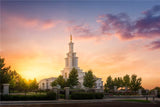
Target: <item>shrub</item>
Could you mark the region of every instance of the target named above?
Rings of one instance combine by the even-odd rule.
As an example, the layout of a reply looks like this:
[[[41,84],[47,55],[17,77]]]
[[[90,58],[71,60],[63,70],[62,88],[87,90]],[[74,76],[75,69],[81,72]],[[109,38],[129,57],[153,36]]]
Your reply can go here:
[[[71,89],[70,92],[70,94],[75,93],[81,92],[85,92],[85,90],[83,89]]]
[[[55,93],[51,91],[47,92],[47,97],[50,99],[56,99],[56,93]]]
[[[105,96],[104,95],[103,93],[93,93],[79,92],[75,92],[77,93],[72,93],[71,95],[71,99],[101,99]]]
[[[34,100],[55,100],[56,98],[56,94],[52,92],[53,93],[47,93],[47,95],[43,95],[39,94],[35,95],[1,95],[1,100],[4,101],[21,101]]]
[[[59,94],[59,97],[63,99],[65,98],[65,95],[63,94]]]
[[[156,96],[159,98],[160,98],[160,93]]]

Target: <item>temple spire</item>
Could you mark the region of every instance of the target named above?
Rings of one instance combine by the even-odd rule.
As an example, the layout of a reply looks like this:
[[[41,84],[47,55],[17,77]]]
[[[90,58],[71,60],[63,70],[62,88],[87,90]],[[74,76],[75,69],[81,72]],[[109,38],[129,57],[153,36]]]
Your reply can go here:
[[[72,35],[70,33],[70,37],[69,48],[69,52],[73,52],[73,44],[72,39]]]
[[[72,42],[72,35],[70,33],[70,42]]]

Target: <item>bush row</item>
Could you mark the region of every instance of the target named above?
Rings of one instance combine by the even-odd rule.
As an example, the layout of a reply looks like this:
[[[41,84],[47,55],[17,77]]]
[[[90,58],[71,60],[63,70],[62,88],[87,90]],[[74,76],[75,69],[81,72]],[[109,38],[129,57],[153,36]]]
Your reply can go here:
[[[160,98],[160,93],[156,96],[159,98]]]
[[[4,101],[20,101],[35,100],[56,100],[56,94],[52,92],[49,92],[45,95],[38,94],[36,95],[1,95],[1,100]]]
[[[101,99],[105,96],[104,95],[103,93],[93,93],[79,92],[75,92],[77,93],[72,93],[71,95],[71,99]]]

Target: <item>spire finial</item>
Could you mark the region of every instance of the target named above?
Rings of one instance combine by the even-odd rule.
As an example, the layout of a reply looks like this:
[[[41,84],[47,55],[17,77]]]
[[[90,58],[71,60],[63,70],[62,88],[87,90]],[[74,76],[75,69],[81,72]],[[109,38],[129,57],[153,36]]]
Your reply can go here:
[[[72,35],[70,33],[70,40],[72,43]]]

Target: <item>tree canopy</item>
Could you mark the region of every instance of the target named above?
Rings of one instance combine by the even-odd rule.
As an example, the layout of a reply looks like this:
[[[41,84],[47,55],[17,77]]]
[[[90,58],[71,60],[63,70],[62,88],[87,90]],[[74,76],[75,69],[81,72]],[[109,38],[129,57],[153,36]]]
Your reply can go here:
[[[6,67],[5,65],[5,61],[4,63],[5,59],[3,57],[2,59],[0,55],[0,79],[1,77],[0,81],[0,85],[4,84],[5,83],[9,83],[10,82],[12,78],[11,76],[12,72],[11,74],[12,71],[10,70],[10,66]]]
[[[137,75],[133,74],[131,77],[130,88],[132,91],[136,91],[141,88],[142,88],[141,83],[142,79],[141,78],[137,78]]]
[[[90,69],[89,71],[85,73],[83,84],[86,88],[87,87],[91,88],[95,86],[96,78],[93,74],[93,73]]]
[[[116,88],[123,87],[129,87],[129,89],[133,91],[137,91],[138,89],[142,88],[141,83],[142,79],[141,78],[137,78],[137,75],[133,74],[131,77],[127,74],[128,75],[123,76],[123,79],[120,77],[112,79],[112,77],[110,76],[108,76],[106,82],[104,86],[106,92],[107,91],[113,91],[115,85],[116,86],[118,87]]]
[[[52,82],[51,84],[52,88],[53,86],[57,86],[58,85],[62,87],[60,88],[64,88],[66,86],[66,82],[64,78],[62,78],[64,77],[60,75],[57,79]]]
[[[69,76],[69,78],[67,80],[67,85],[72,88],[75,86],[77,86],[79,82],[78,79],[78,73],[77,69],[73,68],[70,73]]]
[[[123,78],[123,84],[124,86],[129,87],[130,85],[130,77],[127,73]]]
[[[108,76],[106,82],[105,86],[104,84],[105,91],[108,91],[113,89],[114,87],[114,83],[111,76]]]

